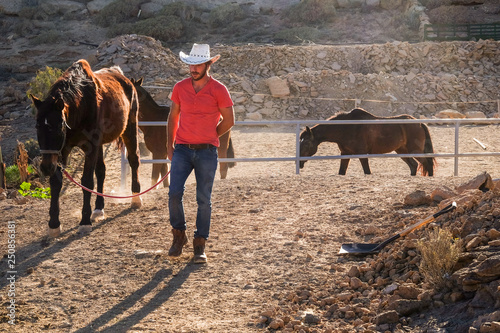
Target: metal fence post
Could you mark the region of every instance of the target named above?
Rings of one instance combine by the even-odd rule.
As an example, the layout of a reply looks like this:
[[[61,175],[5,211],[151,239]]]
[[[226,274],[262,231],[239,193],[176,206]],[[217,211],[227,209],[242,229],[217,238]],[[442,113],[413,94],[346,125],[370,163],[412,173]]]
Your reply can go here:
[[[122,192],[125,190],[126,179],[128,171],[128,161],[126,157],[126,148],[124,147],[121,152],[121,175],[120,188]]]
[[[300,125],[298,122],[296,125],[296,174],[300,174],[300,159],[299,161],[300,155]]]
[[[454,176],[458,176],[458,163],[459,157],[458,159],[459,145],[459,123],[457,120],[455,123],[455,148],[454,167]]]

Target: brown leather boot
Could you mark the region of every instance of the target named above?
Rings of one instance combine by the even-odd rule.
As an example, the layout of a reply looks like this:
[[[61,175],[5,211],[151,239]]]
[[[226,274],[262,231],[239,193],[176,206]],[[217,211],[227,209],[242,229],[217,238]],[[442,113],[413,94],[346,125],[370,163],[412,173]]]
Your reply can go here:
[[[194,255],[194,263],[206,263],[207,261],[207,257],[205,253],[205,244],[206,240],[202,237],[195,237],[193,241]]]
[[[168,255],[170,256],[177,257],[181,255],[182,253],[183,247],[188,241],[185,230],[182,230],[172,229],[173,236],[173,240],[171,248],[169,250]]]

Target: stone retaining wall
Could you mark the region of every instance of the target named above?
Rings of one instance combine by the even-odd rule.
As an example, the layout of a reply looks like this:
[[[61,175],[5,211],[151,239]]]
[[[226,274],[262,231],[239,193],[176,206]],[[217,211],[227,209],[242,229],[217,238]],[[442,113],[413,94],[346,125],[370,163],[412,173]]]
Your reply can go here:
[[[430,118],[442,110],[451,109],[464,113],[479,111],[491,118],[498,112],[499,88],[500,41],[480,41],[475,42],[431,42],[411,44],[403,42],[369,45],[339,46],[260,46],[256,45],[238,46],[213,46],[212,53],[221,53],[221,58],[212,68],[212,75],[227,84],[233,95],[238,120],[253,119],[266,119],[270,120],[302,118],[313,119],[326,119],[338,111],[347,111],[358,105],[376,114],[387,116],[405,113],[420,117]],[[161,85],[169,87],[188,74],[186,66],[178,60],[178,56],[152,38],[140,36],[122,36],[103,43],[98,49],[96,68],[119,64],[128,76],[145,78],[145,85]],[[168,103],[168,90],[151,90],[159,103]],[[271,94],[272,87],[288,91],[284,94]]]

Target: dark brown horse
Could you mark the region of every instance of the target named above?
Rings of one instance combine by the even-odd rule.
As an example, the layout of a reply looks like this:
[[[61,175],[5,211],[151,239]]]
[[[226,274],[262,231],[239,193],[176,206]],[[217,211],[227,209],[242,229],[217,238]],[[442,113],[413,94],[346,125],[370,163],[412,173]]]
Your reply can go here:
[[[132,170],[132,193],[140,193],[140,184],[138,178],[139,157],[137,137],[138,105],[137,93],[131,81],[125,77],[119,67],[104,68],[93,73],[87,60],[79,60],[71,65],[51,87],[47,98],[42,101],[34,96],[30,96],[37,110],[36,119],[37,134],[42,156],[40,168],[43,174],[50,176],[51,200],[50,206],[49,235],[55,237],[59,235],[61,230],[59,218],[59,197],[62,186],[62,169],[66,164],[70,153],[73,147],[79,147],[85,152],[85,161],[81,184],[92,191],[94,187],[94,172],[97,180],[97,191],[102,194],[105,175],[105,166],[103,152],[103,144],[115,141],[120,145],[124,144],[127,149],[127,157]],[[103,216],[104,200],[102,196],[96,197],[94,214],[91,214],[90,193],[84,189],[82,215],[79,228],[79,232],[88,232],[92,230],[91,219]],[[132,199],[132,208],[138,208],[142,205],[139,196]]]
[[[399,154],[412,154],[433,153],[433,147],[428,128],[424,123],[409,123],[405,124],[318,124],[311,128],[307,127],[300,135],[300,156],[313,156],[317,151],[318,145],[323,142],[336,142],[342,155],[375,154],[381,154],[395,151]],[[409,115],[401,115],[393,117],[378,117],[362,109],[354,109],[348,113],[342,112],[335,115],[327,120],[364,120],[387,119],[416,119]],[[434,168],[434,157],[420,158],[403,157],[403,161],[410,167],[411,175],[416,175],[419,164],[422,169],[422,175],[433,176]],[[345,175],[350,159],[341,159],[339,174]],[[365,174],[371,173],[367,158],[359,158]],[[305,161],[300,161],[300,167],[303,168]]]
[[[167,121],[170,108],[166,106],[161,106],[156,103],[147,90],[142,87],[143,79],[141,78],[137,80],[131,79],[134,84],[138,94],[139,102],[139,121]],[[151,152],[154,159],[167,159],[167,150],[166,146],[167,140],[167,133],[166,126],[139,126],[144,135],[144,139],[146,146]],[[220,158],[234,158],[234,151],[229,131],[219,138],[220,142],[218,153]],[[168,164],[164,163],[153,163],[151,181],[151,185],[156,184],[160,176],[162,177],[168,173]],[[235,166],[235,162],[220,162],[220,173],[221,179],[226,179],[228,168]],[[164,187],[168,187],[168,176],[163,182]]]

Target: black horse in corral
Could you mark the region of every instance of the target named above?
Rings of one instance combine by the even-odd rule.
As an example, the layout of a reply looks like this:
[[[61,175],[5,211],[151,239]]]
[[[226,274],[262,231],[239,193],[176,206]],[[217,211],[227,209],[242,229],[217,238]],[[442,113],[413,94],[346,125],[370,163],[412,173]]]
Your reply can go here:
[[[93,73],[87,60],[79,60],[71,65],[51,87],[47,98],[43,101],[31,95],[31,98],[37,110],[36,119],[37,136],[42,156],[40,168],[43,174],[50,176],[51,198],[49,228],[49,236],[57,237],[61,231],[59,216],[59,196],[62,186],[62,169],[66,164],[70,153],[73,147],[80,147],[85,153],[84,169],[81,181],[83,186],[92,190],[94,186],[94,172],[97,180],[97,191],[102,194],[105,175],[105,166],[103,152],[103,144],[116,141],[120,147],[124,144],[127,149],[127,157],[132,170],[132,193],[140,193],[140,185],[138,177],[139,155],[137,138],[138,100],[135,88],[131,81],[125,77],[119,67],[104,68]],[[103,216],[104,199],[101,195],[96,197],[94,214],[92,214],[90,202],[91,193],[84,189],[82,215],[79,227],[79,232],[88,232],[92,230],[91,219]],[[132,200],[132,208],[140,208],[141,198],[136,196]]]
[[[138,94],[139,102],[139,121],[167,121],[170,110],[169,106],[160,106],[156,102],[144,87],[142,87],[143,82],[143,78],[136,80],[132,78],[131,80],[135,86]],[[139,126],[144,135],[144,139],[146,146],[155,160],[167,159],[167,130],[166,126],[158,126]],[[218,148],[218,156],[221,158],[235,158],[230,131],[219,137],[220,145]],[[155,185],[161,175],[161,178],[168,173],[168,165],[164,163],[153,163],[151,181],[151,185]],[[220,178],[224,180],[227,176],[228,168],[235,166],[235,162],[220,162]],[[164,187],[168,187],[168,177],[163,182]]]
[[[138,94],[139,106],[138,117],[139,121],[167,121],[170,110],[169,106],[162,106],[157,104],[146,90],[142,87],[143,79],[136,80],[132,78],[131,81],[134,85]],[[145,144],[148,150],[151,151],[153,159],[167,159],[167,149],[166,145],[167,141],[167,131],[166,126],[143,126],[139,125],[139,127],[143,133]],[[168,164],[164,163],[153,163],[151,178],[151,186],[155,185],[158,181],[159,177],[164,177],[168,172]],[[164,187],[168,187],[169,183],[167,176],[163,181]]]
[[[323,142],[336,142],[342,155],[377,154],[382,154],[395,151],[399,154],[414,154],[433,153],[433,147],[428,128],[425,124],[421,123],[375,124],[319,124],[300,132],[300,156],[313,156],[317,151],[318,145]],[[409,115],[402,115],[391,117],[378,117],[360,108],[356,108],[349,112],[340,112],[327,120],[355,120],[398,119],[416,119]],[[410,167],[412,177],[417,171],[420,167],[423,175],[433,176],[435,163],[434,157],[402,157],[403,161]],[[359,158],[365,174],[371,174],[368,158]],[[339,174],[345,175],[350,159],[341,159]],[[305,161],[300,161],[300,167],[303,168]]]

